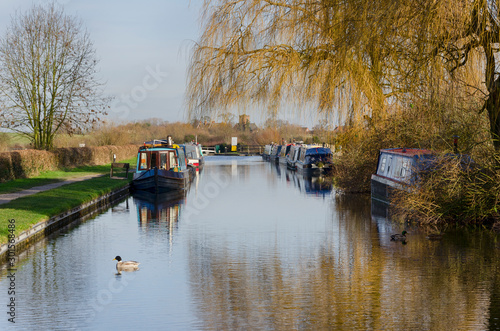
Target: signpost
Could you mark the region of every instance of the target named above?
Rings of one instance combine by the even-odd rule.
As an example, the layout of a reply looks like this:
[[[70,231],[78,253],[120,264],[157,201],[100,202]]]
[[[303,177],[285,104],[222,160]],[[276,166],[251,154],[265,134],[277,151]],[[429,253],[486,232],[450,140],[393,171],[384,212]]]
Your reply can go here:
[[[237,137],[232,137],[231,142],[231,151],[237,151]]]

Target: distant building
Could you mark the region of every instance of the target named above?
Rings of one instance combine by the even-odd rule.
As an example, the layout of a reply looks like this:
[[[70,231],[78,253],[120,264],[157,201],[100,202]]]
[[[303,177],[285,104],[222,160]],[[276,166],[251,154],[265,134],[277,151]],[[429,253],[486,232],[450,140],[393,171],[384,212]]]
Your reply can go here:
[[[236,129],[243,131],[248,130],[252,132],[258,130],[258,128],[256,124],[250,122],[250,116],[245,114],[239,116],[239,121],[235,126]]]
[[[240,127],[245,126],[249,124],[250,124],[250,116],[245,114],[239,116],[239,123]]]

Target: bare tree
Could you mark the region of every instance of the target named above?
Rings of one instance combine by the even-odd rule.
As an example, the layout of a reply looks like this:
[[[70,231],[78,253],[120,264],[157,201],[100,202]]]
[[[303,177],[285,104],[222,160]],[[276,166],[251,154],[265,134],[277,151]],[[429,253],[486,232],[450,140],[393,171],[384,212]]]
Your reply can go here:
[[[35,5],[25,13],[17,13],[12,19],[11,25],[0,43],[0,115],[1,126],[27,136],[31,141],[34,149],[49,149],[53,147],[54,137],[59,130],[82,130],[96,123],[101,115],[105,114],[106,103],[110,100],[102,95],[102,86],[97,77],[97,61],[93,45],[80,20],[65,14],[63,9],[54,3],[47,5]]]

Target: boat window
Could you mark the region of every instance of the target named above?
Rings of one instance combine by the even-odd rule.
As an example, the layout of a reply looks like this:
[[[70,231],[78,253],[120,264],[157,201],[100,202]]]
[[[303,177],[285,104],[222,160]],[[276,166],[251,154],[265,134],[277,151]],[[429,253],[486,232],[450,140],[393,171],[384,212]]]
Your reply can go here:
[[[400,177],[404,178],[404,176],[405,178],[408,172],[408,166],[409,162],[408,160],[404,160],[402,164],[400,175]]]
[[[381,160],[379,170],[379,174],[383,174],[385,169],[387,159],[388,158],[384,155]]]
[[[151,163],[150,167],[152,168],[157,167],[157,153],[151,153]]]
[[[169,152],[169,162],[170,168],[176,167],[177,165],[175,154],[174,152]]]
[[[162,169],[168,169],[167,157],[167,153],[160,153],[160,164],[159,168]]]
[[[306,154],[304,149],[301,153],[300,158],[299,157],[300,161],[304,162],[305,160],[305,154]]]
[[[301,154],[301,150],[299,149],[297,149],[295,154],[293,160],[296,161],[298,160]]]
[[[140,170],[144,170],[147,169],[147,154],[145,153],[140,153],[140,163],[139,168]]]
[[[178,162],[179,164],[177,165],[183,168],[185,167],[185,164],[186,154],[185,154],[183,149],[177,149],[177,154]]]

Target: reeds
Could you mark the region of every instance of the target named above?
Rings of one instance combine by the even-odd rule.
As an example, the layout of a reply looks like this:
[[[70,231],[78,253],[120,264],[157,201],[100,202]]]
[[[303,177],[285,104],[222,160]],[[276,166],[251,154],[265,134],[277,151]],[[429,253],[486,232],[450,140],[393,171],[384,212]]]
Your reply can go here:
[[[499,166],[500,156],[495,154],[494,161],[487,164],[467,163],[462,159],[442,154],[436,161],[434,170],[424,174],[419,180],[417,186],[407,191],[396,191],[392,199],[395,214],[398,218],[413,221],[422,224],[429,224],[436,225],[453,223],[464,224],[476,224],[492,226],[499,222],[500,218],[498,207],[500,196],[500,170]]]

